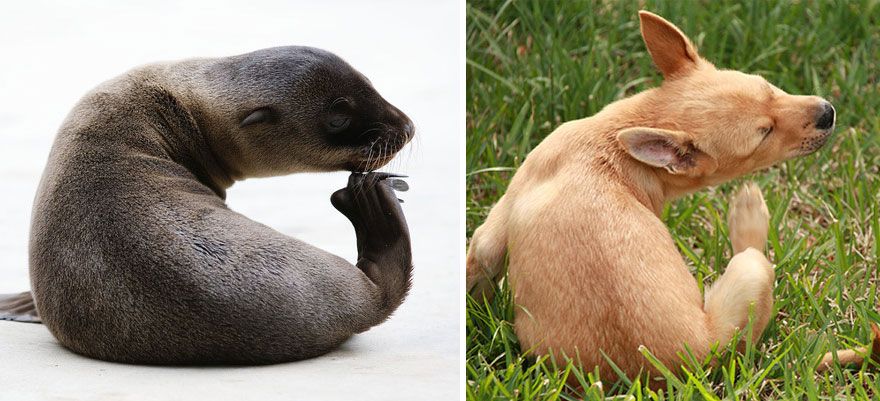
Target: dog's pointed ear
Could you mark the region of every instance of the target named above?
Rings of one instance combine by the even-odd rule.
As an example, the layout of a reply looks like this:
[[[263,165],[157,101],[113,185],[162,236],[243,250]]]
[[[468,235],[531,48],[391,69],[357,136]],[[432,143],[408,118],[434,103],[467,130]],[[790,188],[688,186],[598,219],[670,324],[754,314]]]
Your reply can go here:
[[[666,79],[670,79],[684,75],[697,68],[702,61],[695,47],[679,28],[656,14],[645,11],[639,11],[641,34],[648,50],[655,64]]]
[[[709,175],[717,169],[717,162],[713,157],[699,149],[695,146],[690,136],[685,132],[643,127],[635,127],[622,130],[617,134],[617,139],[627,153],[636,160],[653,167],[664,168],[671,174],[695,177]]]

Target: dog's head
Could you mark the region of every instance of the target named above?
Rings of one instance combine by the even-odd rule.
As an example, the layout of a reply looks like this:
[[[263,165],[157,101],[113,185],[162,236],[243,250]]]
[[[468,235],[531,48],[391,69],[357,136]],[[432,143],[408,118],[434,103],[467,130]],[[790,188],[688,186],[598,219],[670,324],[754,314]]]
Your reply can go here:
[[[724,181],[796,156],[812,153],[825,144],[834,128],[835,111],[831,104],[819,97],[791,95],[772,85],[762,77],[729,70],[720,70],[699,56],[695,47],[677,27],[657,15],[642,10],[640,14],[642,36],[655,64],[664,76],[664,83],[646,97],[648,103],[642,121],[652,121],[651,125],[625,128],[617,134],[618,141],[633,158],[648,165],[666,170],[670,174],[686,181],[692,180],[704,184]]]

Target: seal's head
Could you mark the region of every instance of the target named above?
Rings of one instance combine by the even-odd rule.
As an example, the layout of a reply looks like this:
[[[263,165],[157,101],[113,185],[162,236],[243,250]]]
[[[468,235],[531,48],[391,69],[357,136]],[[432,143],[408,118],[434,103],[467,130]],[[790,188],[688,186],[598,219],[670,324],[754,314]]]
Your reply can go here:
[[[266,49],[220,60],[208,75],[208,82],[214,75],[223,84],[211,84],[213,92],[223,97],[217,104],[236,105],[235,110],[224,110],[224,114],[235,119],[226,124],[227,138],[221,147],[234,149],[223,156],[241,176],[271,176],[306,171],[332,171],[336,170],[367,171],[376,169],[387,163],[414,135],[414,125],[406,115],[385,100],[373,87],[369,80],[336,55],[316,48],[290,46]]]

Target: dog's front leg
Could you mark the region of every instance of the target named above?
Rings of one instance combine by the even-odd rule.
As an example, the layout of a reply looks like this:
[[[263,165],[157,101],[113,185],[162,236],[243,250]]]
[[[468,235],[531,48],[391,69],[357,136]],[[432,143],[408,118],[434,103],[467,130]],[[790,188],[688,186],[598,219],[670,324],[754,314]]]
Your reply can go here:
[[[731,203],[728,222],[734,254],[724,273],[705,293],[704,309],[707,313],[714,340],[723,343],[728,342],[737,329],[745,329],[748,323],[750,310],[754,313],[751,336],[754,340],[760,336],[772,316],[773,306],[773,289],[775,274],[772,264],[763,254],[769,226],[769,213],[759,188],[753,182],[744,186],[734,197]]]

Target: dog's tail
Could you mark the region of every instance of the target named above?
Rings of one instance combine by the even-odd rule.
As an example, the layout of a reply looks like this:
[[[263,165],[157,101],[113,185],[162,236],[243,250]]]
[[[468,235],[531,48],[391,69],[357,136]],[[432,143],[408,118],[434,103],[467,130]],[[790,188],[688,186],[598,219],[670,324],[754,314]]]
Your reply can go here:
[[[24,292],[16,294],[0,294],[0,320],[5,320],[23,322],[40,323],[41,321],[36,308],[33,296],[31,292]]]
[[[466,280],[467,290],[476,297],[482,295],[488,298],[493,295],[492,291],[494,287],[492,283],[501,271],[507,250],[507,222],[509,211],[509,202],[505,202],[508,195],[504,195],[491,210],[483,224],[475,230],[470,243],[466,260]]]
[[[830,352],[824,355],[817,369],[818,372],[826,371],[837,362],[841,366],[851,365],[852,364],[861,366],[866,363],[872,363],[876,366],[880,366],[880,329],[877,324],[872,323],[871,327],[872,333],[872,338],[871,345],[854,349],[841,350],[834,353]]]

